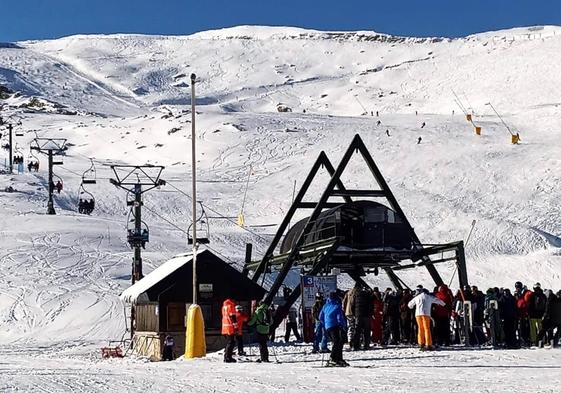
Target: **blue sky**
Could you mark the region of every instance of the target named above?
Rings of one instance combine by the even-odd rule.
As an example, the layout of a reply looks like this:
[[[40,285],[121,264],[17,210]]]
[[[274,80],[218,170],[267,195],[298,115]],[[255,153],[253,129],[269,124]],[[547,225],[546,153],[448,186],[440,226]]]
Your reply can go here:
[[[120,33],[171,34],[189,34],[198,31],[243,24],[284,25],[327,30],[371,30],[399,35],[420,36],[441,36],[456,37],[478,32],[519,26],[553,24],[561,25],[561,0],[433,0],[341,0],[337,1],[331,0],[178,0],[0,0],[0,41],[52,38],[81,33]]]

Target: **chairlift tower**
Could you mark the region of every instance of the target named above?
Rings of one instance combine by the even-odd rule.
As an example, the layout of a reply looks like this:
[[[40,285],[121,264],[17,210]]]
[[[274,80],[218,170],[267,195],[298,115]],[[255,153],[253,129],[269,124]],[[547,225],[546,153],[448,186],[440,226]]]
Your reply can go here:
[[[53,179],[53,165],[61,165],[64,163],[60,160],[55,161],[53,156],[58,155],[62,155],[67,150],[66,143],[67,139],[63,138],[34,138],[31,145],[30,149],[35,150],[48,156],[48,187],[49,197],[47,207],[47,214],[52,215],[57,214],[54,208],[53,197],[54,188]]]
[[[134,250],[134,254],[132,274],[132,284],[143,278],[142,267],[141,249],[145,247],[145,243],[149,241],[149,235],[148,228],[142,228],[142,194],[155,188],[165,185],[167,183],[159,177],[164,168],[163,166],[158,166],[146,165],[142,166],[124,165],[111,165],[111,168],[114,172],[116,179],[109,179],[110,183],[125,190],[133,195],[135,199],[127,200],[127,206],[131,206],[131,210],[134,216],[134,229],[128,231],[127,240],[129,244]]]
[[[13,170],[13,157],[14,145],[13,141],[14,133],[14,123],[5,121],[1,116],[0,118],[0,126],[6,126],[8,133],[8,141],[9,163],[8,162],[9,169],[9,174],[12,174]],[[16,131],[15,136],[23,136],[23,133]],[[16,125],[21,125],[21,121],[17,121]]]
[[[164,168],[163,166],[143,165],[144,166],[122,165],[110,165],[113,171],[116,179],[109,179],[110,183],[131,193],[135,198],[131,200],[127,199],[127,206],[131,206],[131,210],[134,216],[134,229],[128,229],[127,240],[130,246],[134,251],[132,267],[131,281],[133,285],[143,278],[141,251],[149,240],[149,231],[147,225],[143,230],[142,211],[142,194],[153,189],[167,184],[160,176]],[[135,316],[135,312],[134,305],[131,305],[130,326],[131,340],[134,336]]]

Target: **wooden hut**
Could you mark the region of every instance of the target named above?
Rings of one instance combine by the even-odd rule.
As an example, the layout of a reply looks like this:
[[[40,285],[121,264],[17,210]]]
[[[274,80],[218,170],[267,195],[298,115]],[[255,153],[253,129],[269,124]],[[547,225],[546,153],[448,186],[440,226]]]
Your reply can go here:
[[[185,254],[174,257],[160,266],[121,294],[121,299],[134,308],[135,319],[133,341],[133,352],[160,361],[165,336],[170,335],[175,339],[174,357],[180,356],[185,352],[186,312],[192,302],[192,254]],[[198,303],[201,307],[203,312],[208,350],[215,350],[223,347],[224,342],[221,333],[221,309],[223,301],[227,298],[231,298],[244,307],[246,313],[250,313],[252,301],[261,299],[266,291],[262,287],[252,281],[234,267],[206,249],[200,249],[197,254]]]

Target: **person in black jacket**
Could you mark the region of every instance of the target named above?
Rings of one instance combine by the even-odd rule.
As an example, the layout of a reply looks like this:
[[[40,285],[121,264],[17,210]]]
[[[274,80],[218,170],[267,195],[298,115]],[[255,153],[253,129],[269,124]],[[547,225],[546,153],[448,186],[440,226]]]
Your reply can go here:
[[[390,288],[387,288],[384,299],[384,314],[385,320],[384,337],[383,342],[386,344],[397,345],[400,341],[400,317],[401,319],[400,304],[401,294],[398,293]]]
[[[372,293],[369,288],[360,288],[356,296],[354,307],[354,312],[356,320],[355,333],[352,345],[353,350],[359,350],[361,345],[362,340],[364,350],[369,349],[371,340],[371,321],[373,314],[373,300]]]
[[[543,317],[542,327],[539,332],[537,338],[539,347],[543,347],[543,341],[546,334],[548,333],[553,347],[557,346],[561,333],[561,298],[555,295],[551,290],[547,290],[545,294],[547,299],[546,308]],[[555,336],[552,332],[556,329]]]
[[[547,303],[547,299],[541,288],[541,285],[538,283],[534,285],[534,290],[533,294],[529,298],[528,310],[528,314],[530,323],[530,340],[532,345],[538,345],[538,333],[542,328],[542,319],[545,313]]]
[[[474,318],[473,324],[473,328],[475,336],[476,344],[481,345],[485,344],[486,338],[484,333],[483,328],[485,321],[484,311],[485,309],[485,294],[479,290],[477,286],[472,286],[471,290],[473,298],[472,299],[472,304],[475,303],[473,314]]]
[[[505,337],[505,341],[506,347],[512,349],[520,347],[516,336],[516,332],[518,323],[516,300],[508,288],[505,288],[501,296],[498,301],[500,318],[501,316]]]

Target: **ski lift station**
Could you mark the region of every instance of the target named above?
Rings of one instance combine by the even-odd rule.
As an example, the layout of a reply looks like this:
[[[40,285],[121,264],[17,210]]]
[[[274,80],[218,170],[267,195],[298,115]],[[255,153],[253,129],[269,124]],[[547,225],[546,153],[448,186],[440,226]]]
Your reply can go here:
[[[135,323],[133,327],[132,348],[134,353],[160,361],[165,337],[170,334],[175,340],[175,357],[182,355],[185,351],[186,327],[185,329],[186,312],[191,304],[193,295],[192,280],[192,254],[184,254],[173,258],[160,266],[130,287],[121,294],[121,300],[127,304],[135,307]],[[223,337],[221,333],[221,309],[223,301],[228,298],[235,299],[237,303],[243,306],[246,313],[250,313],[252,301],[262,299],[265,293],[264,289],[241,273],[234,267],[210,251],[201,248],[197,253],[198,303],[202,309],[205,325],[206,344],[208,349],[217,350],[224,347]]]

